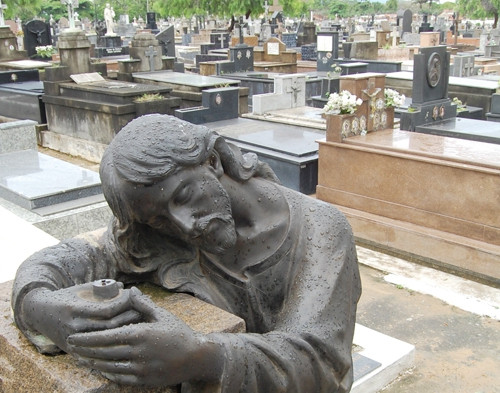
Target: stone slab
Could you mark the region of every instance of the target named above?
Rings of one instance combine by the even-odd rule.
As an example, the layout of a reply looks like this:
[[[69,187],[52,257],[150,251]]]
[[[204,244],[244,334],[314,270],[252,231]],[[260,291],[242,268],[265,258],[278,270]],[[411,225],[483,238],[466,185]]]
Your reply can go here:
[[[213,89],[207,89],[202,91],[202,106],[200,107],[181,109],[175,111],[175,115],[181,119],[188,121],[194,124],[200,124],[235,118],[238,118],[239,102],[239,87],[223,87],[225,88]]]
[[[133,97],[137,97],[143,94],[164,93],[170,92],[170,89],[146,84],[134,83],[121,81],[106,80],[82,84],[70,83],[60,83],[60,94],[65,97],[86,98],[93,100],[102,101],[108,103],[122,103],[122,101],[113,101],[117,99],[122,100]],[[125,101],[130,103],[130,100]]]
[[[350,393],[375,393],[381,390],[398,376],[399,374],[413,366],[415,354],[415,347],[412,345],[375,331],[359,324],[355,324],[354,340],[355,346],[359,346],[363,349],[358,353],[353,353],[354,371],[354,383]],[[381,365],[376,368],[376,364]]]
[[[18,267],[23,261],[35,252],[43,248],[57,244],[59,240],[31,224],[24,219],[18,216],[3,206],[0,206],[0,219],[2,223],[0,226],[0,246],[2,249],[2,260],[0,263],[0,284],[14,279]]]
[[[498,86],[498,77],[491,79],[484,75],[480,77],[476,76],[467,78],[449,77],[448,96],[450,98],[458,97],[462,102],[468,105],[483,108],[484,114],[490,111],[492,96],[495,93]],[[394,72],[386,74],[386,87],[394,89],[408,97],[412,97],[413,72],[402,71],[400,72]]]
[[[24,208],[31,210],[70,201],[75,201],[82,198],[101,194],[101,189],[99,175],[95,172],[84,169],[77,166],[32,150],[24,150],[0,155],[0,196]]]
[[[452,118],[450,119],[444,120],[428,124],[421,125],[416,127],[415,131],[420,133],[445,136],[447,137],[456,138],[489,143],[500,144],[500,123],[487,121],[465,118]]]
[[[279,75],[274,77],[274,92],[271,93],[255,95],[252,100],[253,104],[253,112],[260,115],[271,110],[275,110],[292,108],[305,106],[306,94],[305,74],[294,74],[292,75]]]
[[[37,69],[50,67],[53,65],[49,62],[40,61],[32,60],[19,60],[15,61],[11,61],[5,62],[0,63],[0,68],[5,69],[15,69],[22,70]]]
[[[20,120],[10,122],[0,123],[0,155],[3,154],[23,150],[33,150],[37,149],[37,140],[35,126],[36,122],[32,120]]]
[[[39,354],[21,333],[14,326],[11,314],[10,299],[12,281],[0,284],[0,387],[4,393],[32,392],[49,393],[90,393],[94,392],[111,393],[171,393],[178,392],[177,388],[151,388],[123,386],[118,385],[102,377],[98,373],[78,366],[75,360],[68,355],[46,356]],[[157,303],[182,319],[195,330],[203,333],[220,332],[231,332],[236,333],[245,331],[245,325],[244,320],[186,294],[170,294],[160,288],[154,288],[150,286],[138,286],[141,290],[150,295]]]
[[[222,85],[238,85],[239,82],[231,79],[182,73],[167,71],[161,71],[155,72],[136,73],[132,74],[134,80],[145,83],[158,82],[176,86],[189,86],[200,90],[202,89],[219,87]]]
[[[322,117],[323,109],[307,106],[270,111],[262,115],[260,115],[253,113],[249,113],[242,116],[242,117],[260,120],[264,120],[270,122],[274,122],[296,126],[300,126],[310,128],[326,131],[326,119]]]

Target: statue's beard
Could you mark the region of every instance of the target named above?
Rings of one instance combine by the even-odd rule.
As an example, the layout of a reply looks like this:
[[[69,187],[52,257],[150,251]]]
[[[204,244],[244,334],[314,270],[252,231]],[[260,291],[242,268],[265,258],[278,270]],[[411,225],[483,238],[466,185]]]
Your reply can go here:
[[[233,247],[236,243],[237,238],[235,228],[234,219],[229,215],[222,215],[216,213],[199,219],[196,223],[193,233],[193,242],[203,250],[215,254],[220,254]]]

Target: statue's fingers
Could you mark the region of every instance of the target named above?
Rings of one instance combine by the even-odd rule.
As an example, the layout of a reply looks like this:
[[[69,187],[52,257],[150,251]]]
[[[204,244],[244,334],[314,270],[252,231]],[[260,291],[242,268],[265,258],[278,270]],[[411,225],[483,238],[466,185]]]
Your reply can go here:
[[[88,332],[100,330],[112,329],[131,324],[136,324],[142,322],[142,315],[138,312],[134,310],[128,310],[118,315],[117,315],[110,319],[98,318],[99,319],[93,318],[92,319],[86,318],[75,318],[70,324],[73,332]]]
[[[78,333],[70,335],[67,339],[68,344],[75,347],[100,347],[113,346],[117,344],[127,344],[135,342],[136,339],[133,333],[137,329],[141,329],[139,325],[127,325],[119,328],[83,333]]]
[[[88,363],[92,360],[103,360],[126,361],[130,361],[134,357],[133,354],[134,354],[133,347],[129,345],[114,345],[116,346],[96,347],[74,346],[70,346],[71,353],[80,361]]]

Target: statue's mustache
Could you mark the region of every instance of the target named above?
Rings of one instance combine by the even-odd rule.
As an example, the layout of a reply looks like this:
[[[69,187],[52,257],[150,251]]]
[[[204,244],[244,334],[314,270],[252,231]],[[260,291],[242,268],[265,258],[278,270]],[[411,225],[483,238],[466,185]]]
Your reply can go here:
[[[193,237],[195,238],[199,237],[206,232],[210,224],[214,221],[219,221],[226,224],[233,224],[234,226],[234,221],[231,215],[227,215],[218,213],[213,213],[206,216],[199,218],[196,222],[194,226],[193,233]]]

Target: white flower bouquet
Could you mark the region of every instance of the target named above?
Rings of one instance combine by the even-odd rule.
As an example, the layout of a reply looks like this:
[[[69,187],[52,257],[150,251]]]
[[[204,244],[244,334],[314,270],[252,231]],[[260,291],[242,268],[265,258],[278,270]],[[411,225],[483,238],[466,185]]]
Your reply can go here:
[[[339,93],[330,94],[326,105],[324,106],[323,111],[326,114],[351,114],[355,112],[358,106],[362,104],[362,100],[349,92],[350,91],[344,90]]]
[[[400,93],[395,90],[388,88],[384,89],[385,105],[387,107],[399,107],[403,105],[405,101],[405,95]]]
[[[53,54],[56,53],[56,49],[51,45],[46,45],[48,46],[39,46],[35,47],[36,53],[39,56],[43,58],[48,58],[52,57]]]

